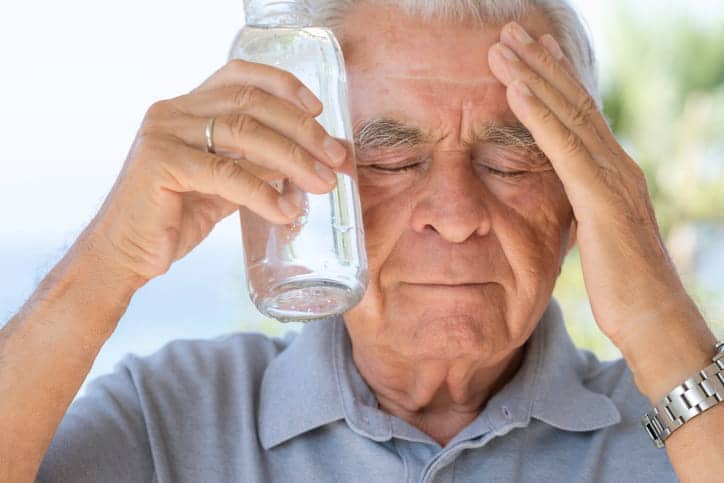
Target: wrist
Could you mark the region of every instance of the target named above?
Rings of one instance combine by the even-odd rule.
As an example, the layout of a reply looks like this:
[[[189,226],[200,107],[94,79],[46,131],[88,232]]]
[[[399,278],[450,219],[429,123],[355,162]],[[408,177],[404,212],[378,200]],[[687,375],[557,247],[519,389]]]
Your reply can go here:
[[[113,262],[112,251],[106,249],[104,239],[86,231],[76,241],[61,260],[42,281],[28,304],[39,311],[45,312],[49,324],[55,321],[62,322],[59,329],[68,330],[77,335],[81,341],[95,345],[104,343],[114,330],[118,322],[125,312],[133,295],[146,281]]]
[[[673,314],[647,327],[640,327],[626,338],[625,342],[618,346],[632,373],[636,384],[641,393],[647,397],[652,404],[656,404],[676,386],[709,364],[715,352],[714,346],[716,339],[698,310],[692,312]]]

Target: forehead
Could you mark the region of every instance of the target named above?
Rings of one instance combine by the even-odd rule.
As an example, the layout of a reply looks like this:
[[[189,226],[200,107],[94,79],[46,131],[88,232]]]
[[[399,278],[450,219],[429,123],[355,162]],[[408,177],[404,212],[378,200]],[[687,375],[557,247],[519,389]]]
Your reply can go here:
[[[433,117],[443,124],[447,115],[451,122],[461,122],[460,115],[472,122],[475,117],[481,122],[500,120],[513,122],[514,118],[508,109],[503,85],[492,75],[487,61],[488,49],[499,40],[501,26],[484,26],[423,19],[406,15],[395,7],[381,6],[372,2],[359,2],[351,9],[339,31],[348,69],[353,119],[361,119],[381,116],[404,120],[420,120]],[[544,34],[545,22],[532,18],[521,23],[538,35]]]

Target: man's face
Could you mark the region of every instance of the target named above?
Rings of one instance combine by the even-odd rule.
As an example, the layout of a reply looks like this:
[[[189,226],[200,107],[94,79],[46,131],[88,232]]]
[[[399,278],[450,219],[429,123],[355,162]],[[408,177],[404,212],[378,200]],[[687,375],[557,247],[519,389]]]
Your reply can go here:
[[[501,360],[526,340],[548,303],[572,232],[572,212],[559,179],[544,156],[516,144],[530,140],[507,106],[504,87],[493,76],[488,65],[488,49],[499,40],[499,27],[486,28],[425,22],[388,9],[378,9],[366,2],[355,6],[339,32],[347,62],[350,87],[352,119],[356,129],[358,170],[370,271],[370,286],[362,302],[345,316],[353,342],[417,359],[485,358],[491,362]],[[524,22],[524,26],[537,36],[550,31],[542,20]]]

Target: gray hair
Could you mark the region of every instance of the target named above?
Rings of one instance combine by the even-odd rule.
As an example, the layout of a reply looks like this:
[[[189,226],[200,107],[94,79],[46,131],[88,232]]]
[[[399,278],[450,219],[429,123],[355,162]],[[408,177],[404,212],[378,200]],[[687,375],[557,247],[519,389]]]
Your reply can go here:
[[[549,21],[554,31],[550,33],[558,40],[567,58],[571,61],[576,72],[587,89],[600,105],[596,61],[586,24],[567,0],[309,0],[319,16],[318,20],[325,26],[334,30],[340,26],[346,13],[354,4],[363,1],[374,2],[383,5],[396,5],[408,14],[428,19],[438,18],[446,20],[462,22],[469,21],[482,25],[500,25],[513,20],[520,21],[532,12],[538,11]]]

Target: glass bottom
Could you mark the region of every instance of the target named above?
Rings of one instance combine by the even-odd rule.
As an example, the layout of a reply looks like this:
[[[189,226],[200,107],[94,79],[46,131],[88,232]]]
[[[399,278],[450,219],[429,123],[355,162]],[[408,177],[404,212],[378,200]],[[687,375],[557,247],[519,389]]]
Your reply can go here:
[[[266,315],[282,322],[306,322],[335,316],[343,313],[357,304],[363,295],[360,287],[350,287],[336,280],[318,279],[296,280],[281,284],[271,291],[269,296],[255,303],[258,309]]]

